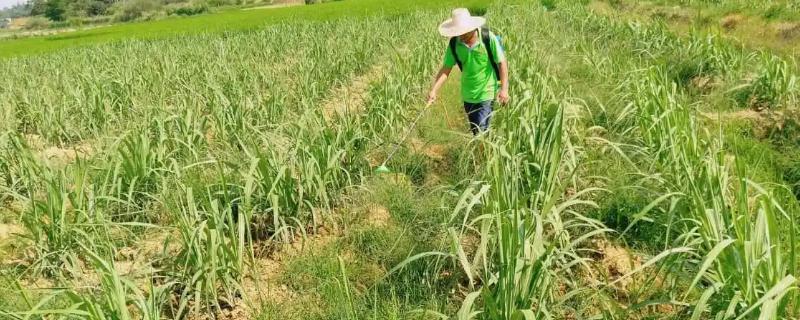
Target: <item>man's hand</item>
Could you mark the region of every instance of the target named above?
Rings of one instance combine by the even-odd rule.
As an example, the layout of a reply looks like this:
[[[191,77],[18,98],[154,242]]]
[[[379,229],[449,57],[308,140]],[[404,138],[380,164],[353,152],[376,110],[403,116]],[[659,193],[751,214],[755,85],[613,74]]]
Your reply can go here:
[[[434,103],[437,98],[437,92],[435,91],[430,91],[427,98],[427,105],[430,105]]]
[[[508,103],[510,99],[509,93],[507,88],[505,88],[500,91],[497,98],[499,103],[503,105],[508,104]]]
[[[427,100],[427,105],[431,105],[436,101],[439,88],[442,86],[449,75],[453,67],[442,66],[442,67],[434,78],[434,82],[428,95]]]
[[[497,98],[498,102],[502,105],[507,105],[510,99],[509,92],[509,75],[508,62],[504,60],[500,64],[500,78],[499,80],[501,85],[500,87],[500,91]]]

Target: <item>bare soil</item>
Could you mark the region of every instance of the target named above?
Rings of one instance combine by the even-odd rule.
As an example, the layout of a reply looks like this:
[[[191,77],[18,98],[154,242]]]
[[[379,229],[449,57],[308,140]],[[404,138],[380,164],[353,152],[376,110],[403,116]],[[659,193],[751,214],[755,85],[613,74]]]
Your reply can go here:
[[[707,112],[700,113],[701,116],[712,121],[720,121],[724,122],[737,121],[745,121],[751,123],[754,136],[758,138],[764,138],[768,136],[771,131],[783,129],[786,119],[784,112],[778,111],[772,111],[768,109],[755,110],[751,109],[745,109],[731,112]]]
[[[595,253],[592,264],[597,275],[590,274],[587,279],[590,285],[601,285],[615,281],[643,266],[643,258],[624,246],[618,245],[607,240],[602,239],[592,241]],[[632,297],[636,299],[647,299],[648,295],[655,294],[664,289],[665,281],[660,275],[654,275],[646,269],[616,283],[613,287],[617,300],[629,303],[628,299]],[[683,311],[683,307],[668,302],[664,302],[651,305],[637,310],[628,315],[632,319],[650,319],[656,316],[660,319],[672,318],[679,313]],[[637,296],[632,295],[635,291]]]
[[[328,96],[330,98],[323,102],[322,107],[323,112],[326,118],[330,120],[336,116],[341,116],[360,113],[364,108],[369,91],[370,84],[378,80],[384,76],[384,69],[387,67],[385,62],[373,65],[367,72],[354,78],[345,85],[334,88]]]
[[[615,245],[609,242],[603,241],[599,246],[598,251],[602,258],[599,262],[612,278],[619,278],[631,272],[637,268],[641,267],[642,263],[641,258],[632,254],[624,247]],[[622,281],[623,287],[627,282]]]
[[[293,258],[309,252],[316,252],[335,242],[341,236],[335,232],[324,234],[312,235],[301,241],[279,246],[268,257],[257,257],[252,265],[248,264],[242,284],[242,299],[228,310],[224,310],[217,314],[216,319],[249,319],[253,311],[247,306],[258,306],[267,303],[276,305],[295,304],[299,301],[308,301],[310,306],[319,305],[321,299],[315,292],[298,292],[281,282],[281,278],[285,271],[286,263]]]
[[[413,152],[424,155],[433,160],[440,161],[444,159],[447,154],[448,149],[446,145],[438,144],[432,144],[424,142],[418,138],[414,137],[409,140]]]
[[[29,17],[19,17],[21,18],[16,18],[12,19],[8,27],[9,30],[19,30],[24,28],[27,23],[29,19]]]
[[[780,38],[786,40],[792,40],[797,39],[800,35],[800,23],[784,22],[776,23],[773,27]]]
[[[26,134],[25,139],[28,146],[42,162],[53,167],[63,167],[73,162],[79,158],[87,158],[92,156],[96,152],[91,141],[85,141],[75,145],[62,147],[54,146],[47,146],[45,139],[38,135],[34,134]]]
[[[380,205],[376,204],[373,204],[367,207],[366,220],[367,224],[377,228],[388,227],[392,222],[392,217],[388,209]]]
[[[596,251],[593,260],[594,270],[600,274],[588,276],[596,283],[608,283],[616,281],[642,266],[642,258],[630,252],[627,248],[617,245],[606,240],[601,239],[592,241]],[[613,286],[619,296],[627,296],[632,289],[636,280],[641,275],[635,275],[621,280]]]
[[[739,25],[746,18],[742,15],[740,14],[731,14],[724,17],[720,20],[720,25],[723,29],[728,30],[732,30],[736,29]]]
[[[261,6],[247,8],[241,9],[244,10],[255,10],[270,9],[274,9],[288,7],[303,5],[305,4],[304,0],[286,0],[282,1],[276,1],[275,3]]]
[[[39,155],[41,160],[50,165],[56,167],[61,167],[72,163],[79,158],[88,158],[95,152],[91,145],[87,144],[80,144],[82,145],[77,145],[70,148],[50,147],[43,150]]]
[[[711,119],[720,119],[724,121],[737,120],[742,120],[755,121],[763,119],[764,117],[761,113],[755,110],[748,109],[729,112],[725,112],[721,113],[717,112],[701,113],[702,116]]]
[[[711,76],[704,75],[700,75],[695,77],[690,80],[690,86],[699,92],[706,93],[712,89],[716,84],[714,80]]]
[[[651,16],[655,17],[659,17],[666,20],[679,23],[688,23],[692,21],[694,17],[694,13],[687,9],[682,7],[657,7],[652,9]]]
[[[26,134],[24,137],[28,146],[32,150],[40,151],[44,149],[46,146],[46,141],[40,135],[32,134]]]
[[[72,27],[53,29],[31,30],[24,30],[28,18],[19,18],[12,20],[10,28],[7,28],[12,31],[0,34],[0,39],[14,37],[20,37],[25,38],[29,37],[48,36],[93,29],[110,26],[112,24],[101,24],[81,27],[79,28]]]
[[[0,224],[0,241],[8,239],[12,237],[17,234],[21,234],[25,231],[24,230],[21,226],[13,224]]]

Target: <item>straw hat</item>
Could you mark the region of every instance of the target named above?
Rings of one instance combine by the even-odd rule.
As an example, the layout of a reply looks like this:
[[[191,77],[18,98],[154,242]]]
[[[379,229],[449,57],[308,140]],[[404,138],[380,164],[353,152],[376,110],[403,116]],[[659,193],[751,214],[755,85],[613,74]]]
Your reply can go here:
[[[442,36],[447,37],[453,37],[465,34],[482,26],[486,23],[486,18],[471,16],[467,8],[458,8],[452,11],[452,17],[444,22],[439,27],[439,31]]]

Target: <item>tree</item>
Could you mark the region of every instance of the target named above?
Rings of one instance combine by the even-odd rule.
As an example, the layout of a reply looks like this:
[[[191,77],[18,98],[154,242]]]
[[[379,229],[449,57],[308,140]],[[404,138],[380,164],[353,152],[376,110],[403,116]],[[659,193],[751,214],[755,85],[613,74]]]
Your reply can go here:
[[[47,4],[47,0],[31,0],[30,2],[31,10],[30,14],[35,16],[36,15],[42,15],[45,13]]]
[[[89,16],[98,16],[106,14],[110,5],[108,2],[102,1],[92,1],[89,5],[86,10],[86,14]]]
[[[32,8],[32,3],[28,2],[20,3],[12,6],[5,9],[0,9],[0,19],[11,18],[15,18],[20,17],[29,16]]]
[[[65,5],[62,0],[48,0],[46,4],[45,9],[44,15],[48,18],[53,21],[62,21],[66,20],[66,12]]]

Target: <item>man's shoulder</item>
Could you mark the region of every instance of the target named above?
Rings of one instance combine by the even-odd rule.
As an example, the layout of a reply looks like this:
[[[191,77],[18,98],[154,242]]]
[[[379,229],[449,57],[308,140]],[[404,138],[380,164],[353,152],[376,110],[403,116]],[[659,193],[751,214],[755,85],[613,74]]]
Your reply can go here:
[[[489,41],[494,45],[499,44],[499,37],[497,33],[490,29],[488,29],[488,36],[485,35],[487,34],[482,34],[483,40],[487,40]]]

